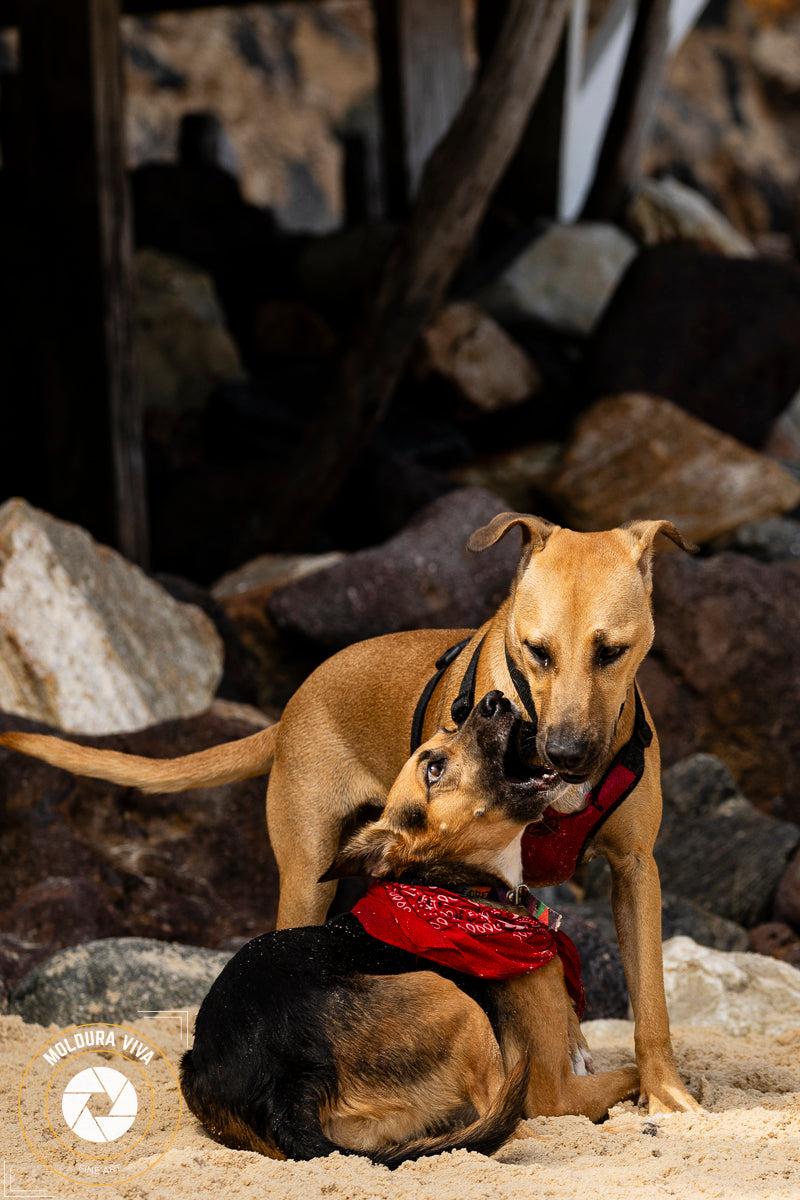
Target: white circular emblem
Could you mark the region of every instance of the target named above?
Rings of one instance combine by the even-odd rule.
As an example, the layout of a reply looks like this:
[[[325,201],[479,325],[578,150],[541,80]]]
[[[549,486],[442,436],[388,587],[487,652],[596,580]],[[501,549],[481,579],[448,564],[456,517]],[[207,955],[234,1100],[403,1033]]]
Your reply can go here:
[[[62,1099],[62,1113],[69,1128],[83,1140],[95,1143],[110,1143],[121,1137],[133,1125],[138,1109],[137,1093],[130,1080],[120,1072],[110,1067],[97,1066],[80,1071],[67,1084]],[[96,1096],[103,1096],[104,1100],[90,1103]]]

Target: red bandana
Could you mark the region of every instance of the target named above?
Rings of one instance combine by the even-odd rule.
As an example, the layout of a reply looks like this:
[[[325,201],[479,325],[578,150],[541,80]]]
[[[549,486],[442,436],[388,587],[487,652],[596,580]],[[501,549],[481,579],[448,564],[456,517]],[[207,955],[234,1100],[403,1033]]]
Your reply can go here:
[[[580,960],[574,944],[562,932],[552,930],[542,921],[528,914],[518,914],[476,903],[451,891],[384,881],[372,886],[366,896],[357,902],[352,911],[368,934],[384,942],[457,971],[487,979],[506,980],[526,974],[560,955],[568,990],[581,1017],[585,1006],[585,999],[580,979]]]

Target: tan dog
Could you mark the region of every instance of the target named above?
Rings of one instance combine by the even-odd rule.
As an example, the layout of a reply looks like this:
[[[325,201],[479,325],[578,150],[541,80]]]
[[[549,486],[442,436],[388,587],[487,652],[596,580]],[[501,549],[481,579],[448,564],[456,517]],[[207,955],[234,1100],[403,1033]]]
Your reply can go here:
[[[636,672],[653,640],[651,561],[655,536],[660,532],[685,549],[694,549],[669,521],[636,521],[607,532],[577,533],[530,515],[503,513],[470,538],[469,549],[484,551],[513,528],[522,533],[522,554],[509,597],[446,670],[433,692],[424,721],[424,735],[446,723],[470,665],[474,665],[477,696],[495,688],[535,709],[539,732],[524,750],[553,771],[550,813],[592,812],[588,797],[637,730]],[[469,630],[423,631],[389,635],[352,645],[322,664],[292,696],[278,725],[244,739],[175,760],[151,760],[86,749],[58,739],[11,733],[0,742],[73,771],[156,792],[207,786],[271,771],[267,804],[268,827],[281,878],[279,928],[323,922],[336,884],[317,882],[337,851],[342,827],[366,806],[382,805],[409,752],[409,736],[417,704],[438,657]],[[678,1077],[671,1048],[662,970],[660,885],[652,852],[661,817],[660,762],[657,740],[653,735],[643,755],[643,772],[628,796],[611,811],[582,846],[583,858],[606,855],[613,875],[613,911],[634,1014],[637,1061],[651,1112],[697,1108]]]
[[[434,734],[401,771],[380,818],[346,840],[326,876],[367,875],[380,884],[362,904],[377,894],[392,914],[388,936],[377,936],[359,907],[323,925],[277,931],[255,939],[235,955],[213,986],[198,1014],[193,1048],[183,1058],[180,1083],[190,1109],[219,1142],[273,1157],[307,1159],[335,1152],[360,1153],[391,1167],[409,1159],[459,1148],[492,1153],[511,1136],[532,1136],[520,1117],[580,1114],[599,1121],[613,1104],[639,1090],[635,1067],[587,1075],[588,1052],[567,988],[554,934],[506,897],[521,884],[520,840],[525,826],[540,816],[548,797],[535,774],[519,776],[512,743],[520,723],[518,710],[496,690],[478,702],[459,731]],[[422,913],[435,904],[434,926],[422,919],[423,939],[408,946],[393,940],[402,911],[417,902]],[[519,971],[504,958],[497,977],[481,977],[479,970],[495,970],[498,959],[497,934],[510,954],[532,952]],[[430,946],[450,921],[444,962]],[[466,938],[467,957],[459,956],[460,934]],[[510,943],[504,929],[510,921],[516,925]]]

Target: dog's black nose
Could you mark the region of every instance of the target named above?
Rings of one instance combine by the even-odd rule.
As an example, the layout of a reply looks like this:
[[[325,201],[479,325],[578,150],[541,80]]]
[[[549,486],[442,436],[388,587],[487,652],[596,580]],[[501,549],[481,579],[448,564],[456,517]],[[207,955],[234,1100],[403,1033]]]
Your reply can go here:
[[[553,768],[562,773],[578,773],[585,765],[589,749],[589,745],[586,739],[575,737],[567,734],[561,735],[552,734],[547,738],[544,749],[547,761]]]
[[[496,689],[485,694],[479,704],[479,710],[482,716],[489,718],[494,717],[503,706],[503,702],[505,698],[502,692]]]

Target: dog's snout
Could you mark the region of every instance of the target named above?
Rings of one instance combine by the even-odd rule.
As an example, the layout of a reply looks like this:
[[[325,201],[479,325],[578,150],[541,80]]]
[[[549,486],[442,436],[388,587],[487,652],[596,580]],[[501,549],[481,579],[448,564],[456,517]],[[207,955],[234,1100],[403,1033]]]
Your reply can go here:
[[[553,733],[547,737],[544,749],[547,760],[553,768],[563,774],[578,773],[584,768],[590,753],[590,747],[588,739],[567,733],[561,734]]]
[[[495,689],[485,694],[480,702],[479,707],[480,714],[484,717],[490,719],[509,707],[509,703],[506,699],[501,691]]]

